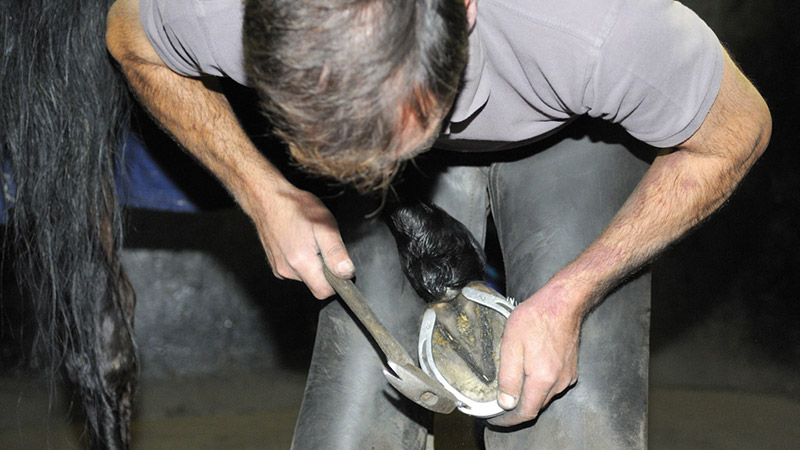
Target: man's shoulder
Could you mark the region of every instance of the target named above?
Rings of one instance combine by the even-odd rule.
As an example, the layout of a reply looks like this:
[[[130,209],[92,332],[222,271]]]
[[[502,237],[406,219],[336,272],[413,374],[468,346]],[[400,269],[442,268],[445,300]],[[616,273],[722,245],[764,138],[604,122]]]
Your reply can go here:
[[[521,141],[550,131],[578,115],[587,114],[621,124],[634,136],[653,145],[669,146],[679,142],[694,130],[716,94],[721,74],[721,47],[715,35],[699,17],[686,7],[673,0],[481,0],[478,6],[477,39],[481,44],[480,61],[469,60],[476,74],[471,91],[464,87],[465,92],[483,92],[483,102],[461,115],[471,120],[461,124],[457,138]],[[515,123],[510,137],[507,123]]]
[[[506,23],[515,23],[526,24],[534,28],[529,30],[528,38],[535,38],[537,33],[548,32],[569,35],[586,41],[590,43],[596,43],[598,34],[606,32],[613,22],[615,17],[624,9],[626,0],[562,0],[558,1],[544,0],[483,0],[479,5],[479,9],[484,8],[484,21],[495,21],[499,24]],[[660,0],[641,0],[646,1],[662,1]]]
[[[156,50],[167,65],[176,72],[186,76],[198,76],[207,75],[228,77],[242,84],[246,82],[241,35],[244,6],[242,0],[140,0],[140,15],[145,32]]]
[[[479,12],[483,21],[493,23],[499,29],[508,30],[508,33],[525,32],[525,41],[534,46],[537,38],[544,34],[560,35],[572,39],[577,39],[593,46],[603,46],[605,39],[615,28],[619,31],[619,23],[624,23],[626,29],[635,34],[640,28],[630,26],[636,22],[645,29],[653,24],[670,18],[679,2],[671,0],[483,0],[479,4]],[[519,24],[525,27],[514,27]]]

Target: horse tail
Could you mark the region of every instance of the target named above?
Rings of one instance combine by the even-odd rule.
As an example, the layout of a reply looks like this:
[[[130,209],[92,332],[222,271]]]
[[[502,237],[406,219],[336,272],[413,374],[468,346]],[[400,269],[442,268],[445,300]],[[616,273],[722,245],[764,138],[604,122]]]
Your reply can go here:
[[[105,46],[105,18],[112,0],[3,0],[0,4],[0,148],[5,179],[3,195],[14,203],[8,221],[17,280],[35,305],[37,323],[36,354],[51,378],[64,370],[81,399],[93,448],[126,447],[129,402],[137,365],[132,335],[133,294],[120,266],[122,223],[114,185],[114,168],[126,127],[131,103],[126,84],[110,59]]]

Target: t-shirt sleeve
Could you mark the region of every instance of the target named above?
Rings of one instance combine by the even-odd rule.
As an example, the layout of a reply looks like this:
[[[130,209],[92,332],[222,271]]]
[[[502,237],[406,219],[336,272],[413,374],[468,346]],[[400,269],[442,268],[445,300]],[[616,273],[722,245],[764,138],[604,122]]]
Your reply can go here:
[[[700,126],[715,100],[721,83],[723,68],[723,50],[715,34],[696,14],[681,4],[670,0],[638,1],[626,1],[600,50],[596,64],[590,76],[584,99],[587,114],[621,124],[630,134],[640,140],[657,147],[669,147],[677,145],[689,138]]]
[[[177,73],[185,76],[194,77],[206,75],[228,77],[245,86],[247,82],[243,56],[242,35],[243,5],[241,0],[140,0],[140,18],[145,32],[156,52],[167,66]]]

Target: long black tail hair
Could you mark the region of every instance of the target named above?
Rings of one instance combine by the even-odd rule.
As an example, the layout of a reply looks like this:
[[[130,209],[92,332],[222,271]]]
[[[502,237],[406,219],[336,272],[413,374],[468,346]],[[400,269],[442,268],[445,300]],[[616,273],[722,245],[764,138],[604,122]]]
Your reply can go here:
[[[22,289],[34,303],[39,327],[36,347],[51,377],[64,369],[83,401],[92,447],[113,448],[126,446],[130,396],[137,364],[132,337],[132,294],[121,270],[120,258],[122,228],[120,210],[115,193],[113,171],[129,112],[130,97],[123,79],[112,63],[105,46],[105,17],[112,0],[1,0],[0,9],[0,135],[5,198],[13,201],[8,227],[15,257],[15,270]]]

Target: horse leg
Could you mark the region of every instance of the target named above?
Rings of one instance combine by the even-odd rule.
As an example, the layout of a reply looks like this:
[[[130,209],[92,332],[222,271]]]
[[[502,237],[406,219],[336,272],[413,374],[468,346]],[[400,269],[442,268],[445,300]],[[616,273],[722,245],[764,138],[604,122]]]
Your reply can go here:
[[[116,236],[111,225],[113,221],[104,219],[101,229],[101,238],[110,267],[117,268],[116,272],[111,272],[108,277],[106,295],[99,300],[97,320],[93,323],[97,328],[94,334],[99,341],[98,352],[94,354],[96,359],[94,366],[99,375],[100,391],[96,395],[103,399],[95,413],[97,419],[93,447],[98,448],[128,448],[131,436],[130,428],[133,410],[133,403],[138,377],[138,358],[133,334],[135,305],[136,301],[134,289],[125,273],[120,261],[121,248],[115,240]],[[106,194],[113,191],[113,183],[107,179],[104,184]],[[112,195],[107,194],[106,203],[110,211],[114,201]],[[92,404],[92,399],[86,399],[86,404]]]
[[[132,336],[135,302],[135,293],[124,271],[121,268],[117,289],[113,291],[111,296],[106,297],[100,311],[99,329],[100,349],[97,365],[100,371],[103,394],[109,399],[109,403],[102,412],[100,435],[105,443],[117,442],[119,448],[127,448],[130,441],[130,428],[132,417],[134,397],[138,379],[138,368],[135,343]],[[100,447],[112,447],[103,445]]]
[[[112,226],[114,214],[107,214],[97,229],[104,255],[97,258],[104,270],[96,273],[96,282],[106,288],[93,291],[97,294],[92,297],[84,297],[81,301],[92,305],[88,308],[75,309],[73,330],[83,329],[83,341],[66,349],[65,358],[65,368],[68,376],[80,398],[86,417],[89,433],[90,447],[98,449],[129,449],[131,434],[130,428],[133,410],[133,404],[138,378],[138,362],[137,351],[133,335],[135,302],[135,292],[121,265],[118,227]],[[105,193],[103,202],[107,212],[111,211],[115,201],[112,192],[113,182],[107,179],[103,183]]]

